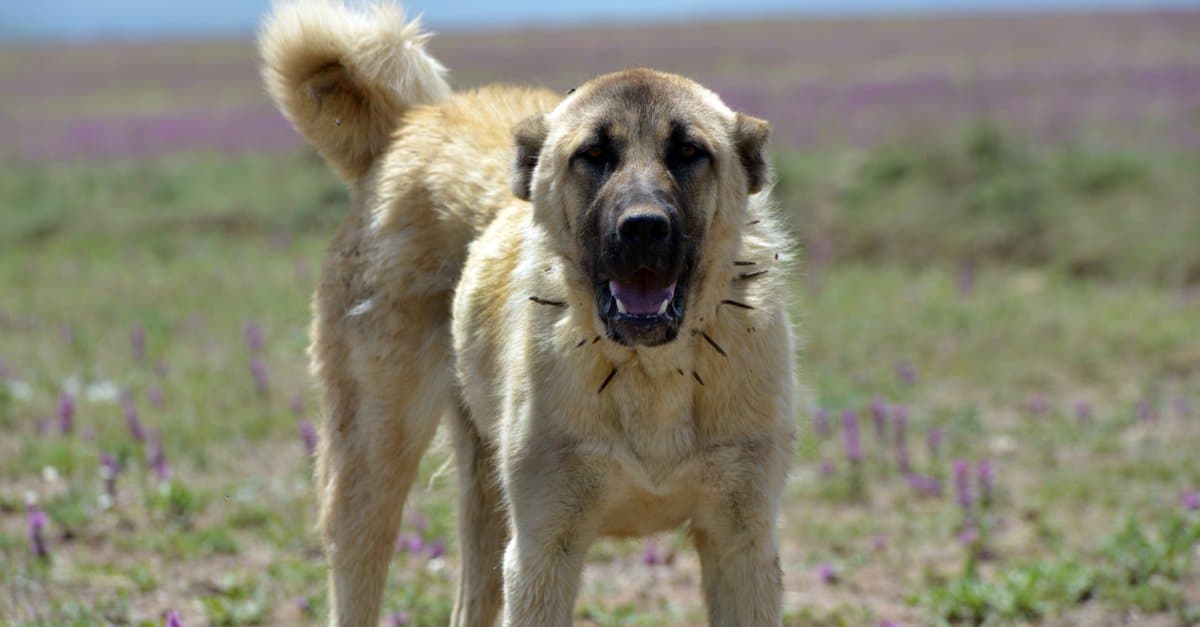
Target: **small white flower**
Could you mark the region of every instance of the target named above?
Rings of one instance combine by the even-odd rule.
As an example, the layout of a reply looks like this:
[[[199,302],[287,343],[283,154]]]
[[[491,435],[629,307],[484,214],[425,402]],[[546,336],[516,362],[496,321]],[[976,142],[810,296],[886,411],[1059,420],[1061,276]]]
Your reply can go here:
[[[11,396],[15,399],[21,401],[28,401],[32,399],[33,395],[32,387],[24,381],[15,380],[8,383]]]
[[[58,482],[60,479],[60,475],[56,468],[52,466],[45,466],[42,470],[42,477],[45,482],[53,484]]]
[[[83,396],[90,402],[95,402],[114,403],[120,398],[120,388],[113,381],[102,381],[88,385]]]
[[[72,375],[65,380],[62,385],[62,390],[73,396],[78,396],[82,388],[81,380],[77,376]]]

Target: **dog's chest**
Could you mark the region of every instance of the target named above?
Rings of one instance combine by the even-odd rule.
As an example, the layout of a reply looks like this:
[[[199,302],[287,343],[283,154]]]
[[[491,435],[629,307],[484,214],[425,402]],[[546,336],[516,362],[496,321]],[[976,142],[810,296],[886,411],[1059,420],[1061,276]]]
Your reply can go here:
[[[700,461],[692,395],[685,386],[661,385],[654,389],[632,381],[638,389],[617,388],[613,396],[614,402],[609,406],[611,431],[605,445],[614,495],[629,494],[669,498],[693,488],[699,475]]]
[[[677,527],[693,515],[697,496],[702,489],[700,481],[702,464],[689,430],[682,429],[670,434],[661,433],[640,439],[627,439],[612,446],[607,450],[605,503],[602,527],[606,534],[620,536],[639,536]]]

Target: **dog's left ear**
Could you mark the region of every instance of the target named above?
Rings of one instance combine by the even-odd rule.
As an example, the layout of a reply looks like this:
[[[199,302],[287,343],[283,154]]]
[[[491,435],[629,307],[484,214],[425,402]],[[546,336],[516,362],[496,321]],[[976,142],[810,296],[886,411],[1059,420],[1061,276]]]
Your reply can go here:
[[[514,195],[523,200],[530,200],[532,193],[532,176],[542,148],[548,133],[548,128],[544,113],[537,113],[525,119],[516,125],[513,131],[516,149],[513,171],[511,177],[511,190]]]
[[[734,133],[734,142],[741,162],[747,174],[748,188],[748,193],[753,194],[762,190],[768,183],[770,179],[770,172],[765,159],[764,154],[770,129],[769,123],[764,120],[743,114],[738,112]]]

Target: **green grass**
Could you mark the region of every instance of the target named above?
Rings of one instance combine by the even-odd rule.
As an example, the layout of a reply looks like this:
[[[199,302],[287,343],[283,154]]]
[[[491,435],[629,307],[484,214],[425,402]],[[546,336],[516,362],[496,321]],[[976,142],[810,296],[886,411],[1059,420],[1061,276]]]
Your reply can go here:
[[[999,262],[1052,268],[1075,277],[1154,281],[1168,286],[1200,283],[1200,209],[1200,177],[1195,176],[1200,160],[1195,154],[1146,154],[1090,151],[1084,146],[1035,150],[1019,137],[983,123],[964,133],[919,144],[889,145],[865,154],[859,151],[786,158],[778,163],[780,197],[811,242],[829,241],[838,259],[868,259],[924,267],[940,264]]]
[[[1156,624],[1185,624],[1200,615],[1200,568],[1194,559],[1200,512],[1183,512],[1179,495],[1200,488],[1200,428],[1173,408],[1179,398],[1200,409],[1199,303],[1182,288],[1198,248],[1184,246],[1197,223],[1197,183],[1172,158],[1029,152],[1013,139],[977,137],[901,151],[785,158],[779,164],[781,198],[804,238],[835,237],[835,263],[808,268],[794,289],[804,401],[794,476],[787,489],[781,533],[789,625],[932,624],[1093,624],[1134,611]],[[9,624],[161,624],[164,611],[178,609],[187,624],[316,624],[327,611],[308,460],[297,432],[299,420],[318,420],[305,357],[308,302],[323,249],[346,204],[346,193],[313,157],[180,156],[149,164],[8,165],[0,175],[0,357],[13,374],[0,395],[0,617]],[[646,566],[640,542],[603,542],[592,553],[576,618],[586,625],[703,623],[697,564],[681,533],[659,540],[676,558],[670,566]],[[441,448],[427,459],[412,502],[426,524],[407,521],[402,533],[449,542],[446,558],[397,551],[384,610],[406,612],[419,625],[443,624],[450,612],[456,568],[452,479]],[[942,497],[918,496],[896,469],[893,435],[879,442],[866,407],[876,395],[907,406],[912,470],[942,480]],[[976,541],[958,540],[968,518],[953,500],[951,461],[992,459],[998,476],[992,502],[970,510]],[[147,428],[160,434],[172,477],[160,481],[149,464],[147,445],[132,440],[111,385],[130,392]],[[856,471],[845,462],[836,417],[850,407],[860,411],[866,459]],[[32,496],[48,514],[49,560],[34,558],[26,538],[26,499]],[[256,390],[243,332],[249,322],[264,329],[268,391]],[[78,391],[74,434],[58,434],[54,408],[63,388]],[[101,451],[120,461],[115,502],[102,500]],[[834,433],[824,439],[812,429],[812,408],[831,409]],[[972,291],[962,292],[956,267],[965,256],[978,263]],[[926,449],[925,436],[936,427],[945,437],[936,456]],[[1077,421],[1072,405],[1083,399],[1095,407],[1090,421]],[[838,568],[838,581],[823,582],[813,573],[825,562]],[[134,328],[146,330],[145,359],[130,346]],[[1156,421],[1135,420],[1138,402],[1160,411]],[[917,374],[912,385],[896,376],[899,362]],[[1044,413],[1029,410],[1033,398],[1045,399]],[[835,465],[830,477],[818,471],[823,459]],[[1078,264],[1085,249],[1100,265]]]

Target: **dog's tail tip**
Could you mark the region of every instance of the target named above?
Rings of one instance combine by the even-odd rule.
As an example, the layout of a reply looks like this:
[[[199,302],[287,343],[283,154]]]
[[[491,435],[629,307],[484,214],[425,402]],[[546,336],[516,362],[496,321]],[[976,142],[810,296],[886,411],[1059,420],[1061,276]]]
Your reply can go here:
[[[263,77],[271,97],[297,130],[347,179],[355,180],[363,176],[383,150],[406,108],[448,99],[452,92],[446,78],[447,70],[424,49],[430,35],[421,29],[419,18],[407,22],[400,6],[376,1],[352,10],[340,0],[289,0],[275,4],[259,32],[258,43]]]

